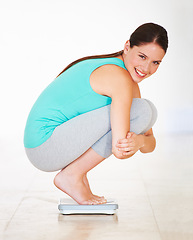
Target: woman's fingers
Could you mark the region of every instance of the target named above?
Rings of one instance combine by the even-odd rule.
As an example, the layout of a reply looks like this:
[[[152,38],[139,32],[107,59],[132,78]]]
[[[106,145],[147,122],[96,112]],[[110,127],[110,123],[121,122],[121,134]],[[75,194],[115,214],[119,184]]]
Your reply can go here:
[[[134,141],[130,139],[131,140],[127,139],[123,139],[125,140],[119,140],[116,145],[117,146],[126,146],[127,144],[127,147],[129,143],[130,144],[134,142]]]
[[[134,147],[135,146],[134,142],[130,142],[132,143],[118,144],[116,146],[117,148],[121,148]]]
[[[123,139],[119,139],[117,142],[118,144],[127,143],[128,141],[129,140],[125,138]]]
[[[132,137],[135,133],[133,132],[128,132],[126,136],[128,138]]]
[[[135,143],[132,139],[119,139],[116,145],[116,146],[119,151],[126,152],[134,151]]]
[[[116,147],[119,148],[123,148],[128,147],[128,143],[124,143],[126,144],[117,144]]]
[[[134,151],[134,147],[128,147],[124,148],[118,148],[119,151],[127,152]]]
[[[135,154],[135,152],[134,151],[130,151],[128,152],[124,152],[123,155],[125,156],[129,156]]]
[[[129,157],[135,154],[137,151],[138,150],[136,144],[135,137],[135,133],[131,132],[127,134],[127,138],[121,139],[118,140],[116,146],[116,147],[122,156],[126,156]]]

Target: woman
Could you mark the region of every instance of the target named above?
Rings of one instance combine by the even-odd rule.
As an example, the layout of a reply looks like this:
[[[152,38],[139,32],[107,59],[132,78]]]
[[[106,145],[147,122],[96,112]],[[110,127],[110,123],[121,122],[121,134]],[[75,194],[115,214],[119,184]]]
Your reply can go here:
[[[153,23],[146,23],[136,29],[124,46],[124,50],[113,54],[93,56],[80,59],[67,66],[48,87],[44,90],[35,103],[28,117],[25,130],[24,139],[25,149],[28,157],[34,166],[43,171],[54,171],[61,170],[56,176],[53,183],[61,190],[67,194],[80,204],[99,204],[107,202],[105,198],[94,195],[91,191],[86,173],[112,154],[119,159],[125,159],[131,157],[139,150],[143,153],[151,152],[154,150],[156,142],[153,134],[152,127],[156,120],[156,109],[150,101],[145,99],[141,99],[138,83],[155,73],[159,66],[167,50],[168,44],[168,39],[166,30],[162,27]]]

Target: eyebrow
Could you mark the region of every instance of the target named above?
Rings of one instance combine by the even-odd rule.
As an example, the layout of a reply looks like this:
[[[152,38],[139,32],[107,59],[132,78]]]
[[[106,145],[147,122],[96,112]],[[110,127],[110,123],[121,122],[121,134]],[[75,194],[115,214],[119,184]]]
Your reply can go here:
[[[148,58],[148,56],[141,52],[138,53],[145,55],[144,56]],[[158,61],[154,61],[157,62],[163,62],[160,60],[156,60]]]

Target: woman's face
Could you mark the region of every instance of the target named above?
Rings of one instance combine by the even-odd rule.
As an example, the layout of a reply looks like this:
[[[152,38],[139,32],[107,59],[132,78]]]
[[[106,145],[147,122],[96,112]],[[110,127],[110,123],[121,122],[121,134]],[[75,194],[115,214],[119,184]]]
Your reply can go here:
[[[158,44],[154,43],[148,43],[143,45],[130,47],[130,43],[128,40],[125,45],[123,57],[124,61],[124,63],[132,78],[134,82],[138,83],[150,76],[157,71],[158,68],[165,54],[165,52]]]

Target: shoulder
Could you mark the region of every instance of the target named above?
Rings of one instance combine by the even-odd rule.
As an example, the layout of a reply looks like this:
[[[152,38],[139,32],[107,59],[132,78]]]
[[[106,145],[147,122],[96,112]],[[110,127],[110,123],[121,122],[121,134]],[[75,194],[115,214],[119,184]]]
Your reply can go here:
[[[113,78],[120,77],[125,78],[129,78],[130,76],[129,72],[125,69],[117,65],[113,64],[107,64],[105,65],[104,65],[96,69],[93,73],[97,73],[102,76],[100,77],[105,77],[106,79],[111,78],[111,79]]]
[[[123,91],[132,91],[133,81],[128,71],[125,69],[119,66],[112,64],[108,64],[102,66],[98,68],[91,74],[90,81],[91,86],[100,94],[105,95],[112,97],[112,94],[119,93]]]
[[[139,85],[137,83],[133,82],[133,98],[141,98],[141,95]]]

